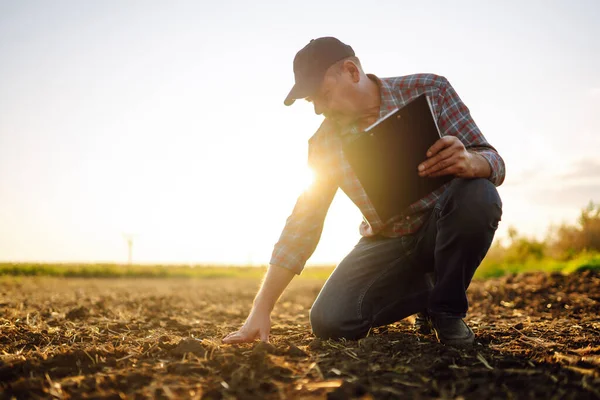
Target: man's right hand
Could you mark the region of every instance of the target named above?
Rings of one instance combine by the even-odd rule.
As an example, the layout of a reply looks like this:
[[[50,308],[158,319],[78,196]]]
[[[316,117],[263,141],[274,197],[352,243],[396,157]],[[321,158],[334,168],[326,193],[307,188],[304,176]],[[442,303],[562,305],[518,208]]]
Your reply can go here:
[[[252,342],[257,338],[268,343],[271,324],[270,314],[277,300],[295,275],[293,271],[274,265],[270,265],[262,284],[255,299],[251,312],[243,325],[238,331],[231,333],[222,339],[223,343],[231,344],[236,343]]]
[[[223,343],[230,344],[251,342],[257,339],[259,339],[264,342],[269,342],[269,334],[271,325],[270,312],[253,308],[242,327],[237,331],[229,334],[223,338]]]

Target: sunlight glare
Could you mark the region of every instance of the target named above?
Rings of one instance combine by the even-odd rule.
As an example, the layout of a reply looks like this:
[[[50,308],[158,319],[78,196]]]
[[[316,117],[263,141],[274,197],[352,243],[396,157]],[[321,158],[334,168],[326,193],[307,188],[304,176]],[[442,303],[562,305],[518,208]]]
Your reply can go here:
[[[306,190],[307,189],[313,184],[315,176],[313,170],[307,166],[300,171],[299,178],[299,185],[302,191]]]

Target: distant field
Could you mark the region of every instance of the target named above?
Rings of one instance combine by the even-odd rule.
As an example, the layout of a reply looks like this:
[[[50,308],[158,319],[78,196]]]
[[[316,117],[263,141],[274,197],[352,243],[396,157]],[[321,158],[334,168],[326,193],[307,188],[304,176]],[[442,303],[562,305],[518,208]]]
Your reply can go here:
[[[185,265],[156,265],[82,264],[21,263],[0,263],[0,275],[13,276],[50,276],[61,277],[130,278],[199,278],[203,279],[226,278],[257,279],[263,276],[267,266],[229,266],[199,265],[195,266]],[[332,265],[322,267],[306,267],[300,277],[311,279],[326,279],[334,268]]]
[[[253,279],[260,278],[266,270],[266,266],[255,267],[247,266],[228,266],[200,265],[196,266],[182,265],[130,265],[108,264],[60,264],[38,263],[0,263],[0,275],[17,276],[46,276],[69,277],[104,277],[108,278],[121,277],[162,278],[199,278],[203,279],[218,278],[244,278]],[[511,263],[485,259],[475,275],[476,280],[502,276],[508,274],[535,271],[569,273],[585,269],[600,269],[600,253],[584,253],[569,261],[561,261],[548,258],[541,260],[533,260],[526,262]],[[310,279],[326,279],[335,266],[322,266],[316,267],[308,266],[299,277]]]

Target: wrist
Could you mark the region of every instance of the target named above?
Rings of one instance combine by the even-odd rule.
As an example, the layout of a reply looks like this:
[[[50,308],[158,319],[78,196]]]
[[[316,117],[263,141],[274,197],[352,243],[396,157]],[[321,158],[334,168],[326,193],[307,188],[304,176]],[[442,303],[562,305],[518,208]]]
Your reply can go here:
[[[263,313],[268,313],[270,314],[274,307],[274,302],[267,299],[265,299],[259,296],[255,299],[253,304],[252,311]]]
[[[469,162],[470,168],[470,178],[476,178],[478,175],[479,171],[477,154],[472,152],[468,152],[470,160]]]
[[[491,170],[487,161],[483,156],[475,152],[469,151],[470,160],[471,172],[470,174],[472,178],[488,178],[491,174]]]

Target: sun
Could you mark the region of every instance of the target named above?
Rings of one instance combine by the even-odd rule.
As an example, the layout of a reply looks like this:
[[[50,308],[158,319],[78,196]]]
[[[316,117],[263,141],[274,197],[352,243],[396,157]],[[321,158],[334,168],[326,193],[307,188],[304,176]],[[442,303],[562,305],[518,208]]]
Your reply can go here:
[[[298,175],[298,184],[299,188],[303,191],[307,190],[313,184],[315,177],[314,171],[310,168],[307,166],[299,170]]]

